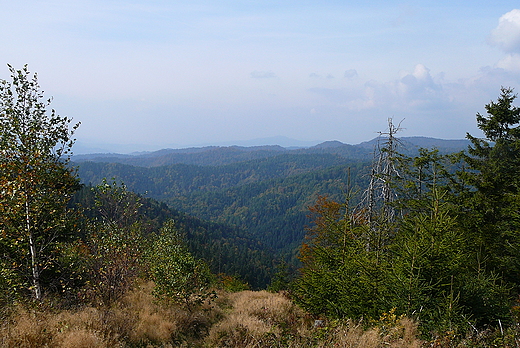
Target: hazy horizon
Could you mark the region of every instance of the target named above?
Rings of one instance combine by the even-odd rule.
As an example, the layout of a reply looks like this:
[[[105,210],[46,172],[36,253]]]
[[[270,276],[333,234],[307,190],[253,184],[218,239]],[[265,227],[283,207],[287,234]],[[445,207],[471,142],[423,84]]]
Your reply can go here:
[[[44,2],[31,0],[6,2],[3,7],[4,18],[0,27],[6,35],[0,36],[0,79],[10,78],[5,62],[19,68],[27,63],[31,72],[37,72],[46,97],[53,97],[52,109],[82,123],[76,135],[80,144],[133,146],[137,145],[151,149],[217,144],[281,136],[306,142],[334,140],[354,144],[369,140],[386,129],[388,117],[402,123],[402,136],[421,136],[462,140],[467,132],[479,136],[474,114],[485,113],[484,106],[499,95],[501,86],[512,87],[518,92],[520,84],[520,11],[518,4],[511,1],[423,1],[412,3],[392,0],[355,3],[340,1],[235,1],[212,2],[205,0],[179,1],[144,0],[76,1],[53,0]]]
[[[371,141],[377,138],[380,134],[375,134],[372,138],[364,140],[360,142],[345,142],[335,139],[308,141],[302,141],[281,136],[244,140],[230,141],[226,141],[218,143],[206,143],[186,145],[172,144],[164,146],[154,146],[139,144],[121,144],[109,143],[91,144],[78,141],[74,144],[73,151],[73,155],[100,154],[130,154],[152,152],[167,149],[183,149],[192,148],[215,147],[230,147],[235,146],[244,147],[267,146],[280,146],[286,148],[305,148],[315,146],[327,142],[331,142],[338,141],[345,144],[356,145]],[[429,138],[443,140],[465,140],[465,138],[452,139],[429,137],[425,137],[418,135],[409,135],[404,138],[410,137]],[[396,137],[400,138],[399,133]]]

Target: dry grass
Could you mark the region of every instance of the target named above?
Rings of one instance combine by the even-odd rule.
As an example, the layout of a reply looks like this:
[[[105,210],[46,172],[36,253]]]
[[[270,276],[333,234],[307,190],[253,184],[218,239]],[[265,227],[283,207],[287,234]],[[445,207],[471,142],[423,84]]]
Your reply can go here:
[[[232,308],[222,321],[211,328],[207,342],[210,347],[255,347],[272,346],[278,343],[285,342],[287,337],[296,336],[309,320],[304,312],[296,306],[288,299],[280,294],[275,294],[264,291],[255,292],[250,291],[228,294],[228,300]]]
[[[53,347],[73,348],[90,347],[156,347],[175,346],[187,341],[194,342],[200,341],[206,335],[210,325],[215,321],[219,314],[219,310],[208,311],[204,310],[189,312],[179,307],[165,306],[158,305],[151,294],[152,284],[144,284],[129,293],[120,301],[109,308],[84,307],[78,310],[53,312],[51,311],[27,310],[21,307],[16,309],[9,319],[4,322],[0,329],[0,347],[12,348]]]
[[[109,347],[110,342],[110,338],[103,334],[98,328],[102,326],[99,312],[92,308],[87,308],[79,312],[74,313],[66,311],[57,313],[53,313],[38,311],[29,311],[22,308],[17,308],[10,321],[2,327],[1,332],[2,339],[0,341],[2,347],[21,347],[25,348],[40,347]]]
[[[228,299],[232,308],[222,321],[212,327],[206,343],[208,347],[238,347],[242,348],[265,347],[315,347],[319,348],[332,347],[352,348],[356,347],[371,348],[387,347],[398,348],[419,348],[423,342],[417,338],[417,324],[411,320],[406,318],[398,319],[383,331],[376,327],[366,331],[361,324],[350,321],[342,323],[337,322],[327,323],[322,327],[314,327],[314,320],[282,294],[275,294],[263,291],[258,292],[244,291],[228,295]]]
[[[13,348],[52,347],[74,348],[133,347],[199,347],[203,348],[230,347],[244,348],[257,347],[314,347],[318,348],[333,347],[367,347],[419,348],[421,343],[417,338],[417,325],[409,319],[399,318],[390,323],[386,321],[385,326],[365,330],[360,323],[351,321],[341,322],[324,322],[323,327],[314,327],[314,320],[285,296],[264,291],[248,291],[221,294],[213,307],[201,308],[191,313],[178,306],[158,304],[152,294],[153,283],[146,283],[136,288],[110,307],[95,308],[86,306],[75,311],[28,310],[20,306],[14,310],[9,320],[4,320],[0,327],[0,347]]]
[[[350,348],[360,347],[373,348],[385,347],[400,348],[418,348],[422,346],[423,342],[417,338],[418,336],[417,324],[413,321],[407,318],[403,318],[396,321],[394,325],[383,332],[380,328],[376,327],[365,330],[361,324],[350,321],[340,325],[334,329],[331,335],[329,335],[329,340],[321,343],[323,347],[328,346]]]

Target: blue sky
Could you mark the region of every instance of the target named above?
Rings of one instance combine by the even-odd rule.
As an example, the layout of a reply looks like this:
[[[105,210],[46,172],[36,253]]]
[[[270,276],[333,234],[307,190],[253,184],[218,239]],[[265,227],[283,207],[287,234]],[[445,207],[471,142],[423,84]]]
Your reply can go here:
[[[118,151],[112,144],[127,145],[126,149],[152,149],[238,142],[243,140],[279,136],[310,142],[337,140],[348,143],[358,143],[375,137],[378,131],[384,131],[389,117],[403,124],[402,136],[429,136],[448,139],[463,138],[467,132],[478,135],[474,114],[484,111],[484,105],[498,96],[500,85],[520,89],[520,6],[514,1],[369,1],[363,2],[331,1],[71,1],[4,1],[0,24],[0,56],[4,62],[20,67],[27,63],[31,71],[37,72],[41,86],[54,100],[52,106],[60,113],[83,123],[77,133],[78,144]],[[0,67],[0,78],[8,78],[8,69]]]

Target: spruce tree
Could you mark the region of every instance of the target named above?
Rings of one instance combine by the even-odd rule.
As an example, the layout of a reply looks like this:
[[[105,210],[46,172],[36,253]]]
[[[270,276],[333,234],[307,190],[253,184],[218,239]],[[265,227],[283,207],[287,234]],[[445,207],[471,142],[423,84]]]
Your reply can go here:
[[[520,179],[520,108],[513,105],[516,96],[511,88],[502,88],[500,95],[496,102],[491,102],[485,106],[488,115],[477,114],[478,127],[483,131],[485,139],[480,139],[469,134],[466,136],[472,143],[468,150],[469,154],[464,159],[470,169],[461,173],[462,178],[470,189],[464,194],[461,202],[465,207],[464,211],[468,227],[472,232],[476,247],[480,252],[479,258],[483,262],[478,266],[503,275],[505,280],[514,284],[520,290],[520,257],[518,253],[520,246],[520,221],[519,217],[520,199],[519,191]]]

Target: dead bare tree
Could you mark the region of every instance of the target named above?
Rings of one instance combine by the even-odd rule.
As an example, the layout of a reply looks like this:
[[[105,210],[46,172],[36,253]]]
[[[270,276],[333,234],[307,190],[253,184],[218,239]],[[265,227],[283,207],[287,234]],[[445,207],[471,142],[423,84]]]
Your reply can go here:
[[[376,247],[380,247],[388,237],[383,235],[381,227],[382,223],[388,224],[394,221],[396,212],[395,207],[391,204],[397,199],[397,194],[394,188],[395,183],[401,176],[396,164],[398,155],[398,147],[402,145],[396,135],[401,129],[401,122],[396,126],[393,122],[392,118],[388,118],[388,130],[384,132],[379,132],[379,137],[374,149],[374,156],[370,174],[369,184],[363,195],[362,204],[366,212],[366,217],[369,229],[367,237],[367,250]]]

